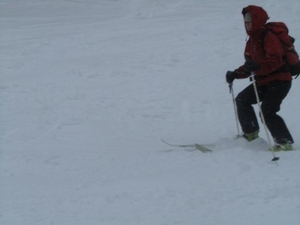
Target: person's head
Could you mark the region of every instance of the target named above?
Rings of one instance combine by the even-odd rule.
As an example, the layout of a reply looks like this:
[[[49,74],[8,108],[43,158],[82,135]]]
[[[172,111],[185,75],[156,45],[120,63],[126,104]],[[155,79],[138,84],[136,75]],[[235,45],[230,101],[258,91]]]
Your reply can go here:
[[[252,16],[250,12],[247,12],[244,17],[244,19],[245,27],[247,32],[250,31],[251,31],[252,27]]]
[[[245,27],[247,34],[252,35],[254,34],[263,28],[269,18],[267,12],[262,8],[258,6],[250,5],[244,8],[243,8],[242,12],[244,19]]]

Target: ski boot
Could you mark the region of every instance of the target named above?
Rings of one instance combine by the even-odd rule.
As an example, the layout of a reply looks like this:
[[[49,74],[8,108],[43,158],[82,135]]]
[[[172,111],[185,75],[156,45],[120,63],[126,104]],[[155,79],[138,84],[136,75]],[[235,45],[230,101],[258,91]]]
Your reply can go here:
[[[259,134],[258,136],[259,130],[253,132],[252,133],[244,134],[243,134],[242,138],[243,136],[248,142],[249,140],[249,142],[254,140],[258,138],[259,138]]]
[[[275,152],[282,151],[290,151],[294,150],[293,145],[289,143],[284,143],[286,144],[275,144],[270,150]]]

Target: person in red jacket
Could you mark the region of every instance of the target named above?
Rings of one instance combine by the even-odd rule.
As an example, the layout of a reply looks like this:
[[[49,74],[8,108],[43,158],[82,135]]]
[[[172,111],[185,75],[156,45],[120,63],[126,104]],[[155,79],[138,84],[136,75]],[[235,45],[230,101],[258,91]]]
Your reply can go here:
[[[283,59],[284,53],[282,45],[276,35],[266,31],[265,24],[269,18],[267,12],[259,6],[250,5],[241,10],[244,18],[246,32],[249,36],[244,52],[245,60],[245,64],[233,71],[226,72],[226,81],[230,84],[236,79],[251,77],[255,79],[259,98],[261,102],[261,110],[265,119],[266,125],[270,132],[276,144],[273,148],[274,151],[287,150],[293,150],[293,139],[283,119],[277,113],[283,100],[287,95],[291,87],[292,79],[291,73],[285,69],[286,65]],[[253,84],[251,84],[238,94],[236,98],[236,102],[239,120],[244,133],[243,137],[250,141],[258,138],[259,126],[255,112],[252,105],[257,103],[255,92]],[[264,43],[262,43],[261,38],[265,34]]]

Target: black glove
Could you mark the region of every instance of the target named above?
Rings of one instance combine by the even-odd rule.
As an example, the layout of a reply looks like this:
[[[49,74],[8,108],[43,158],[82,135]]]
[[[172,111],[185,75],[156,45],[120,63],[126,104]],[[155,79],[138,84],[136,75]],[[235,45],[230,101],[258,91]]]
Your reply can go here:
[[[258,62],[251,60],[249,60],[245,62],[244,67],[247,72],[251,73],[251,72],[259,69],[260,67],[259,63],[256,63]]]
[[[238,73],[234,71],[227,71],[226,76],[226,82],[230,84],[234,81],[234,78],[235,80],[238,76]]]
[[[299,76],[300,72],[300,62],[298,62],[298,63],[294,65],[290,68],[290,73],[291,71],[292,75],[297,75],[296,78]]]

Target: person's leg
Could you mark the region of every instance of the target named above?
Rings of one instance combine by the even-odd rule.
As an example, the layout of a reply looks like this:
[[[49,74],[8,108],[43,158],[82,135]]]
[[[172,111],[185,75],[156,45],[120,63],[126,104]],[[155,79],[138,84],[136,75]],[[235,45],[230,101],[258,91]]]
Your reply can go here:
[[[236,102],[239,121],[243,131],[245,134],[249,134],[255,132],[259,130],[259,126],[256,115],[254,109],[252,105],[257,103],[256,95],[254,89],[253,84],[251,84],[238,94],[236,98]],[[257,88],[260,99],[261,98],[263,97],[266,87],[264,86],[258,86]]]
[[[265,120],[267,126],[276,143],[281,144],[290,144],[294,143],[293,139],[283,119],[276,113],[280,110],[280,106],[282,101],[287,95],[291,87],[291,81],[273,81],[269,86],[262,100],[262,104],[261,106],[262,110]]]

